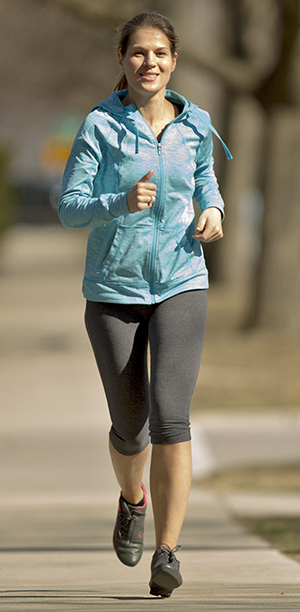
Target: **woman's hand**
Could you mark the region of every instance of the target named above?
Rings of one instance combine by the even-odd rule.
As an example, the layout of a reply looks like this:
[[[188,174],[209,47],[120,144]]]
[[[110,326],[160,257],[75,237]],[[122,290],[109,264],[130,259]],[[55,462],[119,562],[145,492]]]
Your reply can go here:
[[[221,219],[222,219],[221,212],[218,208],[214,207],[209,207],[201,214],[195,232],[194,238],[205,243],[213,242],[223,237],[223,233]]]
[[[141,178],[130,190],[127,194],[127,203],[130,214],[151,207],[156,197],[156,184],[147,182],[152,176],[154,171],[151,169],[148,173]]]

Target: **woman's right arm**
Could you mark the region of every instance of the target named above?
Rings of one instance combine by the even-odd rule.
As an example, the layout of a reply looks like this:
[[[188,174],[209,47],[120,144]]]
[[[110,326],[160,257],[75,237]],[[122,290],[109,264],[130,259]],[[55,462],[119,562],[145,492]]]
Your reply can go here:
[[[99,141],[95,136],[95,126],[88,117],[80,129],[73,145],[64,173],[60,198],[58,204],[58,215],[64,226],[68,228],[93,228],[108,223],[113,219],[125,214],[129,214],[126,196],[126,192],[116,193],[102,193],[94,197],[94,181],[102,161],[102,154]],[[112,186],[115,180],[112,175]]]

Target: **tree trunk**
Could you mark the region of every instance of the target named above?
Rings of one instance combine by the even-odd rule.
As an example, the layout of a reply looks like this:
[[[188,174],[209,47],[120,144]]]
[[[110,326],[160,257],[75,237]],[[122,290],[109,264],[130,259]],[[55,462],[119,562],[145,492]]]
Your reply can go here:
[[[288,332],[300,332],[300,237],[299,233],[300,223],[300,173],[299,169],[300,149],[300,109],[280,108],[272,112],[270,120],[270,141],[265,193],[266,201],[263,234],[263,242],[264,246],[257,275],[257,284],[256,297],[252,317],[252,323],[260,327],[271,328],[279,328]]]
[[[229,142],[235,157],[228,165],[224,187],[224,197],[226,205],[224,227],[224,238],[221,242],[220,272],[219,277],[222,281],[234,286],[246,288],[253,279],[253,271],[256,266],[261,247],[260,232],[262,200],[262,170],[264,158],[266,138],[265,116],[258,104],[247,96],[237,96],[231,108],[229,131]]]

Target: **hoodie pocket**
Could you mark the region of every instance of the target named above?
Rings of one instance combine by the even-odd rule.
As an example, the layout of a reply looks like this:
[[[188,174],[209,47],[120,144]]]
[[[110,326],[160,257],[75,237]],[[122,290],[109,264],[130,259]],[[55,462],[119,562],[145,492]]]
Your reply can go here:
[[[139,226],[127,226],[119,225],[116,230],[111,247],[107,255],[102,264],[103,279],[108,283],[143,285],[147,282],[149,266],[150,237],[149,227]]]
[[[193,224],[188,228],[174,228],[171,230],[166,230],[162,231],[159,237],[156,259],[155,281],[161,284],[168,284],[190,278],[200,273],[203,265],[202,249],[200,243],[193,238]]]

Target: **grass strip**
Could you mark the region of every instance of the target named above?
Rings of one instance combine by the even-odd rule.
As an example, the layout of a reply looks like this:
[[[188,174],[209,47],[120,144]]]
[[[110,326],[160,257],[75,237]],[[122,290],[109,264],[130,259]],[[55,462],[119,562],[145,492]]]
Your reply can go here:
[[[260,466],[240,467],[222,471],[218,471],[211,474],[198,480],[199,485],[203,485],[217,491],[225,492],[230,491],[251,492],[249,491],[261,492],[296,493],[300,493],[300,464],[288,464],[290,465],[273,466]]]
[[[265,539],[282,552],[300,563],[300,517],[287,517],[279,516],[277,517],[272,517],[254,518],[244,517],[238,520],[247,530]]]
[[[218,492],[231,492],[282,493],[300,493],[300,464],[278,466],[260,466],[242,467],[216,472],[206,477],[202,477],[198,482],[200,486],[204,486]],[[280,516],[248,517],[235,517],[247,530],[263,538],[280,551],[300,563],[300,517]]]

